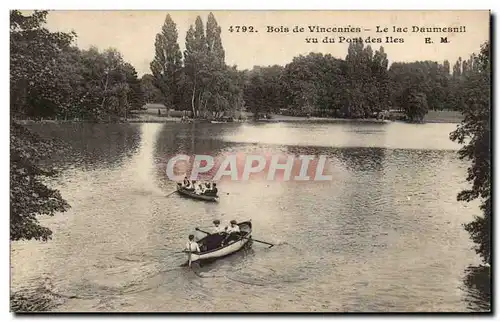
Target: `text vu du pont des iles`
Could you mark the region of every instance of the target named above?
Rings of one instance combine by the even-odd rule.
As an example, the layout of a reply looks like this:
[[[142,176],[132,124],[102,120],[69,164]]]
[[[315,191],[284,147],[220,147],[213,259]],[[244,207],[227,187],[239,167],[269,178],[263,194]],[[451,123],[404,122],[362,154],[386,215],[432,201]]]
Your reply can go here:
[[[301,26],[297,26],[292,27],[282,26],[266,26],[266,33],[302,33],[340,33],[343,35],[327,35],[323,37],[309,37],[305,38],[305,43],[357,43],[361,42],[368,43],[404,43],[405,39],[397,34],[403,35],[407,33],[461,33],[466,32],[465,26],[452,27],[420,26],[376,26],[373,28],[363,28],[349,25],[340,27],[328,27],[316,25]],[[361,37],[356,35],[363,32],[373,32],[377,35]],[[391,33],[391,35],[383,35],[383,34]]]

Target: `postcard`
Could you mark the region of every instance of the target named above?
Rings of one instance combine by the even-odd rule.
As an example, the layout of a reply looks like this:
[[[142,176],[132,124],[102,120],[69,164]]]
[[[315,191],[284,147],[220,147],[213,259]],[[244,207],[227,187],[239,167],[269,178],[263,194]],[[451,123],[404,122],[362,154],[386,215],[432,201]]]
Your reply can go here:
[[[73,312],[252,313],[491,312],[491,86],[490,11],[216,11],[72,11],[10,11],[10,302],[12,312]]]

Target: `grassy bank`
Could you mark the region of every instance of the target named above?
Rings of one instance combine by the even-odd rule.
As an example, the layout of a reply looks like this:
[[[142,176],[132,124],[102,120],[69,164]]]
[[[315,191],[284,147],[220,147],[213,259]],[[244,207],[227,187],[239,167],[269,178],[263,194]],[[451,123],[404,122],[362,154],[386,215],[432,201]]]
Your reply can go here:
[[[455,111],[432,111],[432,110],[428,112],[428,113],[424,118],[424,122],[427,123],[459,123],[463,120],[463,116],[461,112]]]

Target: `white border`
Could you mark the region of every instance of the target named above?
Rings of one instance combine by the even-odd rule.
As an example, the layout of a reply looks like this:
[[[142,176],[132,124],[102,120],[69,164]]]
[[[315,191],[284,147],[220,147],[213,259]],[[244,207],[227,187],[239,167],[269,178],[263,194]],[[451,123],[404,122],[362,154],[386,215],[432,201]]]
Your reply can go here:
[[[2,25],[1,33],[2,41],[2,69],[3,93],[4,103],[1,110],[4,115],[0,119],[3,124],[0,138],[3,152],[2,165],[2,189],[1,193],[3,210],[2,215],[5,225],[5,236],[9,235],[9,224],[8,220],[9,206],[8,192],[9,188],[8,168],[9,162],[7,157],[9,141],[8,128],[9,95],[8,90],[9,78],[8,27],[8,9],[75,9],[100,10],[107,9],[114,10],[118,9],[153,10],[158,9],[185,10],[206,9],[214,10],[221,9],[244,10],[333,10],[444,10],[479,10],[490,9],[496,14],[499,1],[465,0],[400,1],[369,1],[355,0],[330,2],[323,0],[310,0],[293,3],[289,1],[255,0],[246,2],[213,0],[209,1],[198,0],[186,1],[162,1],[98,0],[74,1],[19,0],[1,2],[8,5],[1,11]],[[3,306],[2,315],[11,320],[15,319],[9,312],[9,266],[9,244],[5,241],[1,246],[2,255],[5,260],[1,268],[4,279],[1,302]],[[201,321],[211,316],[196,316],[189,319]],[[395,319],[401,321],[412,320],[416,317],[403,317]],[[92,320],[105,320],[104,316],[92,316]],[[127,320],[138,320],[143,318],[137,316],[127,317]],[[48,321],[49,317],[37,317],[37,321]],[[70,316],[58,319],[60,321],[70,321]],[[334,316],[333,319],[344,319],[348,316]],[[302,320],[312,319],[311,317],[297,316]],[[498,33],[498,20],[493,35]],[[427,316],[420,316],[416,318],[434,319]],[[90,320],[90,317],[78,317],[83,320]],[[496,219],[495,232],[500,220]],[[271,318],[259,316],[262,320],[266,320]],[[498,123],[498,111],[494,121]],[[239,318],[254,318],[253,315]],[[495,85],[495,94],[498,89],[498,84]],[[178,316],[184,320],[188,316]],[[494,55],[495,67],[497,54]],[[284,320],[289,317],[279,317]],[[170,319],[176,316],[169,316]],[[495,143],[495,151],[497,147]]]

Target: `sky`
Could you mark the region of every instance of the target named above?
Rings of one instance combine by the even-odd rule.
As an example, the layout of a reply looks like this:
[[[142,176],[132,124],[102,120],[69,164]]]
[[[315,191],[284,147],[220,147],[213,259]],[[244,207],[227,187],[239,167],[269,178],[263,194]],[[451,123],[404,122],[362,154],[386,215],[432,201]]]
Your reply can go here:
[[[401,61],[431,60],[441,62],[448,59],[452,65],[459,57],[468,58],[472,52],[478,52],[482,43],[489,39],[489,11],[481,11],[213,11],[216,19],[222,30],[221,36],[226,55],[226,64],[237,65],[239,69],[250,69],[256,65],[266,66],[275,64],[286,65],[296,56],[315,52],[328,53],[338,58],[346,58],[348,42],[339,43],[340,37],[351,38],[379,38],[385,42],[387,37],[403,38],[403,43],[376,43],[370,44],[375,51],[382,45],[390,62]],[[177,25],[179,36],[178,42],[183,52],[186,32],[199,14],[205,25],[209,11],[81,11],[50,11],[47,20],[47,27],[54,31],[75,31],[78,35],[77,46],[83,49],[95,46],[101,50],[112,47],[118,49],[126,60],[134,66],[140,76],[150,72],[149,65],[154,56],[154,48],[155,36],[160,30],[168,13]],[[426,27],[465,27],[466,32],[458,33],[430,33],[412,32],[413,26]],[[361,33],[336,32],[314,33],[308,32],[308,26],[335,27],[360,27]],[[258,32],[229,32],[230,26],[252,26]],[[268,26],[289,28],[289,32],[268,32]],[[408,28],[408,32],[393,32],[393,27]],[[317,38],[319,43],[307,43],[305,38]],[[336,43],[321,43],[325,37],[329,39],[334,39]],[[304,32],[292,32],[295,26],[304,28]],[[376,33],[377,25],[380,30],[387,27],[389,32]],[[425,37],[432,37],[433,44],[425,44]],[[447,37],[449,43],[440,43],[441,37]]]

